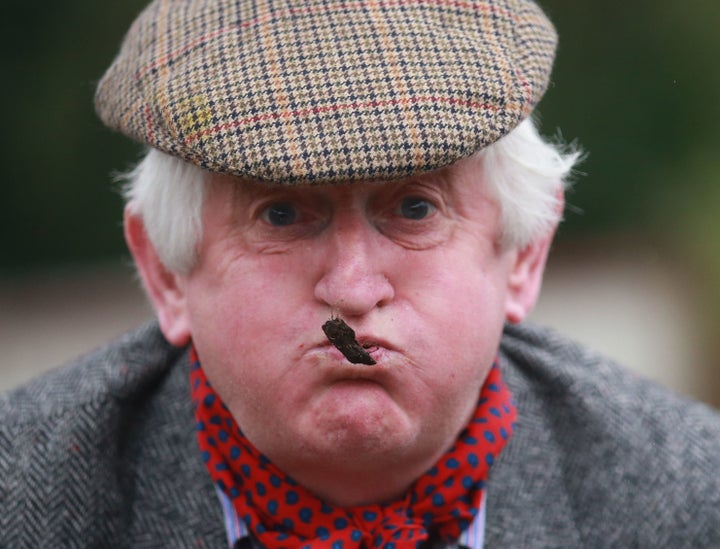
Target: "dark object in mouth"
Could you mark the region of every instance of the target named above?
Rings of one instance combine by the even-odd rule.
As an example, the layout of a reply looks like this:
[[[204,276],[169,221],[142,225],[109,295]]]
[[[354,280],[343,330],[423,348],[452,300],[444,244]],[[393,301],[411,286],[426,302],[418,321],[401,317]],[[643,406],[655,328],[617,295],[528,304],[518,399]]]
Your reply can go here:
[[[331,318],[322,325],[322,329],[328,339],[351,363],[373,365],[377,363],[365,349],[356,340],[354,330],[349,326],[340,318]]]

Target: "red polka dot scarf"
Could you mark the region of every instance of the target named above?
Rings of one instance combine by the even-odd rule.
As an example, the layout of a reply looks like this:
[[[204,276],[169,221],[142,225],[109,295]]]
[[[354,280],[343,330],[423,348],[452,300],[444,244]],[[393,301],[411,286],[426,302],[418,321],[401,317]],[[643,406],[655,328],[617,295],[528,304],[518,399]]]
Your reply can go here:
[[[228,410],[208,382],[193,348],[191,352],[191,391],[196,410],[197,432],[203,459],[213,480],[232,502],[238,514],[253,534],[267,549],[326,548],[330,549],[383,548],[416,549],[432,534],[448,541],[456,540],[476,516],[489,469],[511,435],[516,412],[497,365],[493,365],[480,396],[475,415],[460,435],[455,445],[424,475],[414,483],[403,498],[387,504],[347,508],[336,507],[323,502],[276,467],[246,439]]]

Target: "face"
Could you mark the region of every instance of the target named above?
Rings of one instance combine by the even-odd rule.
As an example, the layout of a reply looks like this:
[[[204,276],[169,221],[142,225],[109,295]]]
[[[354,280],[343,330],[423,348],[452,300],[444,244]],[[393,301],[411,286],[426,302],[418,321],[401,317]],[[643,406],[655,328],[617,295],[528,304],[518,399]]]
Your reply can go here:
[[[397,182],[292,188],[264,186],[215,175],[204,205],[204,231],[197,264],[188,276],[174,276],[178,304],[161,324],[178,344],[192,337],[207,376],[250,440],[275,463],[288,472],[309,471],[320,462],[328,473],[336,464],[347,471],[383,472],[402,463],[403,470],[417,476],[433,464],[452,443],[473,412],[481,386],[495,356],[507,312],[518,301],[517,274],[523,270],[523,254],[498,247],[498,208],[485,190],[476,159],[470,158],[437,172]],[[340,316],[355,330],[358,341],[370,351],[376,365],[351,364],[329,343],[320,326],[332,316]]]

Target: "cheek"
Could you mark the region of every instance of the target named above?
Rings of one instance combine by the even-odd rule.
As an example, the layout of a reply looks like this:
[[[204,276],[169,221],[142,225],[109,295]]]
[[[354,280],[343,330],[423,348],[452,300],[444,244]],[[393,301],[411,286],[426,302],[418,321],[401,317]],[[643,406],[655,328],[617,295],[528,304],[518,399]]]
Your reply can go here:
[[[434,311],[450,323],[461,325],[468,323],[477,323],[495,316],[502,310],[507,290],[507,283],[504,271],[500,266],[492,265],[487,267],[479,266],[470,259],[456,258],[450,261],[438,263],[441,267],[437,268],[433,265],[427,270],[425,276],[418,276],[421,266],[411,270],[417,282],[410,282],[419,307]],[[414,280],[408,276],[408,281]]]
[[[452,269],[440,269],[428,273],[423,284],[409,289],[409,298],[413,312],[422,328],[415,331],[414,343],[424,356],[447,364],[451,375],[461,376],[466,379],[481,380],[484,375],[483,367],[489,365],[495,357],[504,324],[504,308],[506,289],[503,270],[484,270],[469,262],[456,260],[446,264],[453,265]]]
[[[281,365],[289,362],[295,349],[292,345],[308,315],[299,298],[302,293],[298,277],[287,277],[287,272],[263,268],[262,272],[236,268],[234,276],[227,273],[209,282],[203,279],[190,289],[189,307],[192,338],[211,382],[227,404],[257,395],[264,386],[273,386],[273,376],[279,376]]]
[[[202,328],[198,329],[195,344],[208,378],[224,403],[229,407],[238,423],[249,436],[257,436],[251,427],[258,424],[276,426],[279,420],[273,413],[287,406],[282,402],[293,397],[294,385],[288,386],[288,365],[293,363],[292,346],[285,343],[290,337],[281,324],[277,325],[263,321],[261,313],[256,309],[254,314],[231,312],[230,316],[214,313],[217,321],[214,325],[209,322]],[[274,406],[268,409],[267,402],[273,402]]]

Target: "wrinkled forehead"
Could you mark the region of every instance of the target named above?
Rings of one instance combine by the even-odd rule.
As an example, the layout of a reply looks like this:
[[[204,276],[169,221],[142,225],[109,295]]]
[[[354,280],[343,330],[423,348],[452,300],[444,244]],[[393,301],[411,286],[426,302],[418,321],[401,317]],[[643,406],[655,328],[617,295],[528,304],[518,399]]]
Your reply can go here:
[[[554,28],[536,4],[529,0],[482,0],[471,2],[433,0],[374,2],[291,1],[287,2],[219,0],[154,0],[137,19],[124,40],[121,51],[97,87],[96,109],[105,123],[132,138],[214,172],[286,185],[362,181],[388,181],[442,168],[476,152],[509,132],[532,111],[546,89],[557,43]]]

